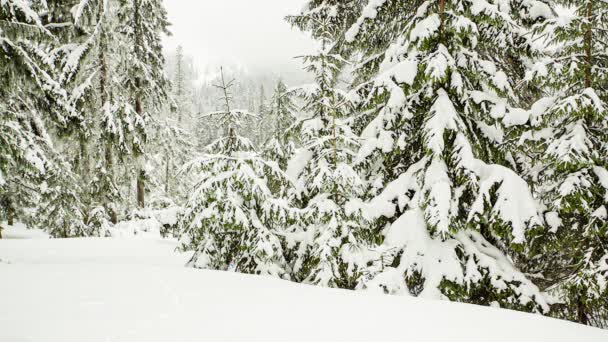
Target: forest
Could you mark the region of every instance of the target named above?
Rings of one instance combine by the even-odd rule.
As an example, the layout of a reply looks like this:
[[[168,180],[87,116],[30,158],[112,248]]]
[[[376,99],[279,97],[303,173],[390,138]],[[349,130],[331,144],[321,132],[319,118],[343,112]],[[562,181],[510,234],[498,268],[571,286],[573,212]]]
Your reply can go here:
[[[299,58],[311,81],[307,84],[288,84],[279,74],[253,78],[229,66],[218,67],[203,83],[185,48],[169,51],[163,47],[163,37],[170,34],[170,22],[162,0],[0,0],[0,232],[19,223],[44,231],[54,239],[97,238],[141,235],[155,229],[165,238],[177,240],[177,251],[190,253],[186,267],[268,276],[303,284],[474,304],[527,312],[608,329],[608,1],[597,0],[306,0],[302,10],[283,19],[315,40],[316,48]]]

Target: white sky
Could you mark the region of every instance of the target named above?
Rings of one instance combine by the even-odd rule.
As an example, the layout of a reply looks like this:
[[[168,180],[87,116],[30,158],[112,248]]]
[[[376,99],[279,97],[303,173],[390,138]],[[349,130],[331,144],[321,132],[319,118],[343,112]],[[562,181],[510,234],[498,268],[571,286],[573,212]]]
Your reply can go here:
[[[165,48],[172,52],[178,45],[182,45],[186,54],[192,56],[197,66],[201,68],[209,64],[234,64],[254,70],[281,72],[300,70],[300,64],[292,58],[309,52],[313,45],[306,35],[291,27],[284,20],[285,15],[298,13],[305,0],[164,0],[172,25],[170,29],[174,36],[165,39]]]

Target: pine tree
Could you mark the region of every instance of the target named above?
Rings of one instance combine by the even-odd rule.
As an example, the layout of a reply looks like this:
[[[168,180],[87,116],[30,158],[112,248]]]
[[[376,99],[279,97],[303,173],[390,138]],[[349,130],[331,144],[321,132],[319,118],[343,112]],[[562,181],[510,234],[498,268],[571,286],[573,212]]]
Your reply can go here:
[[[306,10],[299,15],[288,19],[301,30],[311,30],[312,36],[320,42],[321,48],[317,54],[303,57],[307,70],[315,76],[315,84],[306,90],[304,96],[306,104],[303,110],[311,115],[302,125],[302,146],[307,152],[308,158],[299,177],[292,195],[294,204],[302,210],[302,219],[292,226],[291,236],[296,244],[293,263],[294,278],[300,281],[332,287],[356,288],[362,275],[362,266],[353,255],[364,252],[365,223],[358,213],[347,212],[346,204],[349,198],[359,196],[363,183],[351,165],[351,161],[358,144],[357,138],[349,126],[349,117],[352,112],[352,105],[346,93],[337,89],[337,80],[346,62],[334,49],[333,39],[341,32],[341,27],[333,22],[335,7],[323,7]]]
[[[182,249],[195,251],[189,264],[194,267],[227,270],[234,270],[246,273],[264,274],[288,276],[281,238],[282,223],[286,216],[285,203],[275,199],[266,182],[267,178],[284,178],[281,171],[274,165],[267,162],[258,156],[250,140],[239,135],[239,130],[242,126],[243,118],[254,115],[246,111],[233,109],[231,89],[235,81],[225,82],[222,71],[219,88],[223,94],[224,107],[222,111],[210,113],[206,116],[217,117],[223,129],[223,135],[208,146],[204,156],[188,164],[188,169],[198,173],[198,178],[186,206],[184,216],[180,223],[182,235]]]
[[[187,94],[186,91],[186,85],[184,65],[184,57],[183,48],[179,45],[176,52],[176,58],[175,65],[176,63],[174,83],[175,93],[175,97],[177,104],[177,123],[181,125],[184,114],[184,105],[186,102],[184,99]]]
[[[167,84],[163,69],[164,65],[164,58],[162,53],[161,34],[168,34],[168,28],[167,14],[160,0],[121,0],[117,15],[126,50],[120,61],[120,69],[125,75],[124,83],[127,92],[126,96],[132,105],[124,107],[135,116],[132,125],[136,134],[132,142],[132,149],[136,159],[137,203],[140,208],[145,207],[145,184],[148,173],[146,162],[147,124],[154,113],[159,110],[162,102],[166,98]]]
[[[265,125],[267,130],[274,132],[266,144],[265,143],[263,154],[266,159],[277,162],[279,167],[286,172],[288,164],[296,150],[295,140],[297,139],[296,134],[296,128],[297,118],[295,113],[297,109],[293,99],[294,95],[280,79],[276,86],[270,102],[268,119]]]
[[[50,171],[63,166],[46,127],[64,127],[71,119],[73,112],[69,106],[65,93],[58,82],[53,78],[54,66],[49,62],[51,59],[47,52],[52,48],[56,37],[47,29],[39,14],[48,12],[47,2],[1,1],[0,6],[0,78],[1,83],[0,88],[0,200],[2,211],[11,224],[17,215],[20,220],[31,223],[28,208],[36,208],[41,199],[40,195],[45,179],[49,177]],[[65,168],[59,174],[63,176],[71,174],[69,169]]]
[[[69,9],[73,17],[72,32],[66,36],[65,46],[58,50],[61,70],[59,77],[63,87],[68,90],[70,101],[77,114],[69,135],[76,138],[75,144],[67,144],[66,153],[73,149],[79,151],[75,161],[75,167],[80,177],[81,191],[79,195],[83,203],[85,225],[91,225],[90,231],[99,231],[111,222],[115,224],[118,220],[117,214],[120,197],[115,174],[115,156],[122,158],[129,152],[120,143],[130,135],[129,128],[130,116],[120,109],[125,107],[115,101],[115,94],[121,94],[121,82],[114,76],[116,61],[111,57],[118,49],[119,41],[112,32],[116,24],[114,17],[116,5],[113,1],[87,1],[79,1],[74,7]]]
[[[152,120],[150,127],[150,150],[151,154],[150,163],[154,165],[151,177],[153,184],[152,188],[158,188],[163,190],[153,194],[156,200],[176,204],[184,198],[186,189],[190,187],[189,180],[183,176],[178,183],[177,178],[180,167],[191,159],[197,143],[192,132],[189,128],[192,122],[194,107],[192,99],[191,85],[189,80],[192,76],[186,65],[186,57],[181,46],[176,51],[173,70],[174,74],[171,90],[168,96],[168,105],[163,106],[159,117]]]
[[[508,260],[525,251],[525,242],[542,223],[535,201],[526,183],[516,173],[501,165],[508,165],[508,154],[504,147],[504,124],[522,112],[512,105],[517,102],[513,82],[502,68],[508,55],[526,54],[527,44],[522,27],[518,24],[519,16],[532,17],[529,7],[543,4],[533,1],[509,1],[505,6],[487,2],[451,0],[396,5],[391,1],[369,1],[354,24],[346,33],[346,41],[364,55],[358,69],[356,89],[362,99],[363,144],[357,156],[357,165],[367,180],[367,192],[363,202],[356,205],[368,219],[375,220],[377,233],[384,242],[381,262],[372,273],[367,287],[392,292],[407,292],[425,297],[439,298],[543,312],[548,309],[540,290]],[[380,41],[381,51],[376,50],[376,41]],[[405,13],[400,12],[404,6],[411,8]],[[392,267],[384,267],[387,259]]]
[[[585,324],[603,326],[608,318],[608,223],[608,166],[606,155],[608,145],[606,87],[608,80],[608,54],[606,50],[608,4],[604,2],[581,0],[563,2],[570,6],[564,14],[539,26],[540,33],[549,40],[549,54],[534,66],[531,78],[550,91],[551,96],[541,99],[533,106],[530,131],[523,136],[521,141],[529,146],[538,146],[539,150],[536,169],[540,171],[536,178],[538,188],[547,207],[545,215],[552,234],[539,242],[538,253],[541,261],[539,267],[548,283],[564,303],[563,308],[555,315]]]
[[[159,189],[153,194],[156,200],[163,199],[169,202],[176,203],[180,203],[184,199],[186,190],[191,186],[189,178],[184,175],[178,175],[181,167],[193,157],[195,145],[194,138],[190,132],[180,126],[175,118],[165,116],[161,118],[151,121],[150,128],[150,139],[149,148],[151,156],[150,161],[154,170],[151,176],[153,187]]]

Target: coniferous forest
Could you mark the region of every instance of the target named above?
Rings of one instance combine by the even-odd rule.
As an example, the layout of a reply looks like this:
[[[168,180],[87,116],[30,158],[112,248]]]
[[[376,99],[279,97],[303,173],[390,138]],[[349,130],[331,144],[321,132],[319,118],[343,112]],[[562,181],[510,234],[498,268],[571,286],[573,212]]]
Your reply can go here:
[[[162,0],[0,0],[0,232],[18,222],[46,232],[53,238],[93,238],[143,234],[155,229],[166,239],[177,239],[178,251],[191,253],[186,267],[270,276],[298,283],[475,304],[534,313],[608,329],[608,3],[604,0],[307,0],[302,10],[283,19],[314,39],[317,48],[298,58],[312,81],[308,84],[288,84],[280,75],[254,80],[229,67],[219,68],[205,84],[196,83],[197,72],[186,50],[165,51],[162,38],[170,33],[170,23]]]

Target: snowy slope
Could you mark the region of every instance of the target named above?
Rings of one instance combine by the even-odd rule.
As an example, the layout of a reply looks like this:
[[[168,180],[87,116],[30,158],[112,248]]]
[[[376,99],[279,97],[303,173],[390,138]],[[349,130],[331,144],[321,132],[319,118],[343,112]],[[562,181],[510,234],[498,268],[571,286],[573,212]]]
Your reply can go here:
[[[0,342],[74,342],[233,341],[446,341],[454,342],[497,341],[608,341],[608,332],[533,315],[462,304],[369,294],[304,286],[274,279],[184,268],[188,255],[174,253],[175,242],[154,240],[121,239],[23,240],[0,240],[0,317]]]

